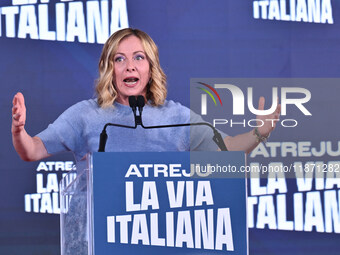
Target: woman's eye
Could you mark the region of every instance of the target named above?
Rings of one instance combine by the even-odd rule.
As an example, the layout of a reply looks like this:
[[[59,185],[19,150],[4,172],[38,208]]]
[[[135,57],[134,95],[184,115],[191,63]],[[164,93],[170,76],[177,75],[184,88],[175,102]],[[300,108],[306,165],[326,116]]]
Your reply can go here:
[[[145,57],[141,55],[138,55],[134,58],[137,60],[143,60]]]
[[[115,58],[115,62],[121,62],[125,59],[124,58],[120,56]]]

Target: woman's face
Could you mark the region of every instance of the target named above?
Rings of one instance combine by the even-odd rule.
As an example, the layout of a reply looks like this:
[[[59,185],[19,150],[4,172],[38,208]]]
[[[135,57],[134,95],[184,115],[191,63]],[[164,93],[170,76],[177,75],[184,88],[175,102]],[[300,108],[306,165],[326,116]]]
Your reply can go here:
[[[147,86],[150,79],[150,65],[146,55],[140,39],[132,35],[122,40],[118,46],[117,52],[114,56],[115,79],[115,87],[118,94],[117,98],[117,102],[122,104],[129,105],[128,97],[132,95],[142,95],[146,98]]]

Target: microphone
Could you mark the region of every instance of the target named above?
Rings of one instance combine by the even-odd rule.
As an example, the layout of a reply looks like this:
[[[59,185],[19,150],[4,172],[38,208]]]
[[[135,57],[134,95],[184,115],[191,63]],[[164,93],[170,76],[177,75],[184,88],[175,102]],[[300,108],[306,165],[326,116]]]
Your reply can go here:
[[[134,116],[135,122],[135,126],[139,125],[143,126],[141,117],[143,108],[145,104],[145,100],[143,96],[139,95],[138,97],[137,95],[137,100],[135,96],[129,96],[129,104],[132,109]],[[137,115],[136,110],[137,106],[138,107],[139,115]]]
[[[136,96],[129,96],[129,104],[132,109],[132,110],[135,116],[136,112],[137,101],[135,97]]]
[[[140,115],[141,116],[143,109],[143,108],[145,105],[145,100],[143,96],[139,95],[137,98],[137,105]]]
[[[100,135],[99,147],[98,152],[104,152],[105,150],[105,148],[108,136],[107,137],[106,128],[106,124]]]

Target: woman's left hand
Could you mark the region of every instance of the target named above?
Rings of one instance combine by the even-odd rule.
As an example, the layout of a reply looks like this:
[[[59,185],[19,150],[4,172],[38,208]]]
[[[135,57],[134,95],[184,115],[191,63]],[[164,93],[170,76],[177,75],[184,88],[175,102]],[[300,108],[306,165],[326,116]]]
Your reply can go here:
[[[260,120],[262,121],[257,121],[258,129],[259,134],[263,137],[268,137],[270,134],[274,129],[276,125],[277,121],[279,121],[281,109],[281,105],[279,103],[279,99],[277,99],[277,106],[275,110],[271,114],[265,115],[257,115],[256,119]],[[265,101],[265,97],[260,97],[258,106],[258,110],[264,110]]]

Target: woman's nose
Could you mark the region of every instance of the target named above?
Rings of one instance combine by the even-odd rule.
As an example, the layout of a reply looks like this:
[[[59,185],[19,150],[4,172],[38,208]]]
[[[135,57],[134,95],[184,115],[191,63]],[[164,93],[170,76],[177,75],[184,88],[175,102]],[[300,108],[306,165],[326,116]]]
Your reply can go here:
[[[132,72],[130,71],[135,71],[136,70],[134,65],[133,61],[129,60],[128,62],[127,60],[127,71]]]

